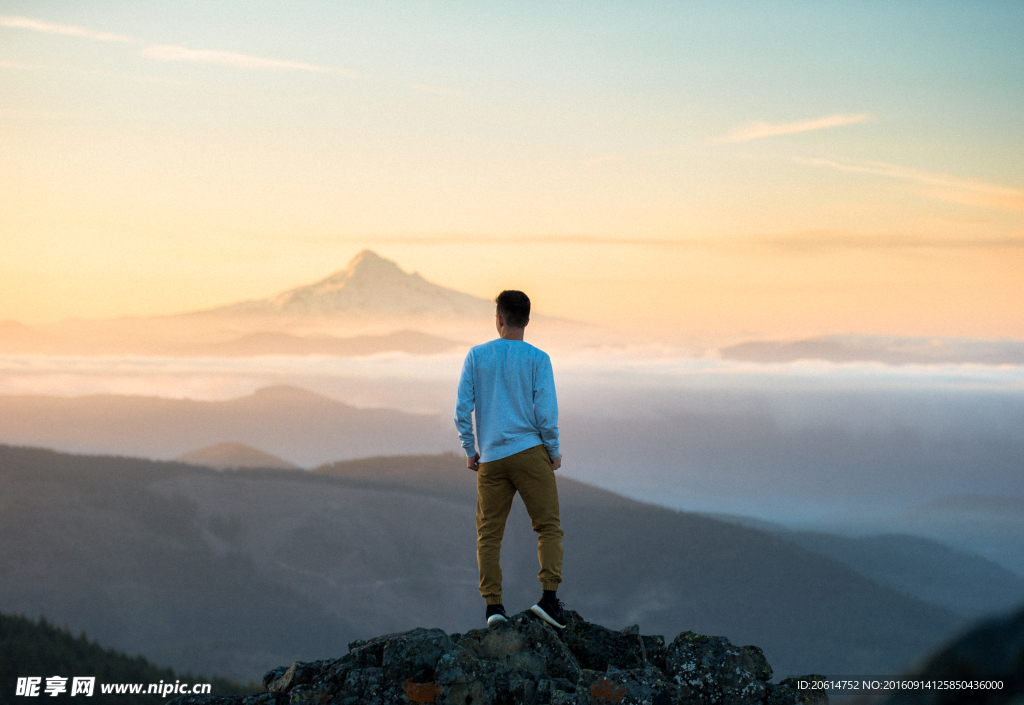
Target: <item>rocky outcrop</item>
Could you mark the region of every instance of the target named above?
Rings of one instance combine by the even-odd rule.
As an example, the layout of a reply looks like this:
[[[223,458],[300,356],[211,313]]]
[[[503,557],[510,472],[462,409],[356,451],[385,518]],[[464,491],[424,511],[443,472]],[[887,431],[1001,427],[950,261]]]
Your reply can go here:
[[[573,612],[566,630],[556,630],[526,611],[493,628],[448,635],[440,629],[418,629],[350,643],[348,655],[336,659],[297,663],[272,670],[263,676],[264,693],[246,697],[186,696],[173,701],[174,705],[335,705],[429,703],[468,705],[514,704],[729,705],[825,705],[828,701],[824,692],[798,690],[795,678],[772,685],[772,670],[759,647],[732,645],[727,639],[684,632],[666,646],[664,637],[641,635],[637,626],[618,631],[587,622]],[[822,677],[809,675],[802,680],[813,681]]]

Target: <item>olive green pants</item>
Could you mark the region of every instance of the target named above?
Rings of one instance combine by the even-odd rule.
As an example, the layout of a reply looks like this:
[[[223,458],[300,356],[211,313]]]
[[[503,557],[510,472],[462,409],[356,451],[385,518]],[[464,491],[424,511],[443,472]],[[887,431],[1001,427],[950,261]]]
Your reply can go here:
[[[480,574],[480,592],[488,605],[502,603],[502,573],[500,565],[501,544],[507,519],[515,493],[519,492],[530,517],[533,530],[538,533],[538,556],[541,569],[538,575],[543,590],[556,590],[562,579],[561,572],[563,553],[557,487],[551,458],[543,445],[538,445],[505,458],[480,464],[477,479],[478,497],[476,521],[477,531],[477,555]]]

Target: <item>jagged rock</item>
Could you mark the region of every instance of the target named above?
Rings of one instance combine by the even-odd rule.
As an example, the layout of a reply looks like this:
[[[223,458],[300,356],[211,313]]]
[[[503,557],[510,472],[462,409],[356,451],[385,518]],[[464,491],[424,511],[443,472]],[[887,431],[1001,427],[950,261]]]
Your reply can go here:
[[[353,659],[353,663],[365,667],[382,667],[384,649],[390,639],[401,635],[401,633],[393,633],[376,637],[369,640],[356,640],[348,644],[349,654]]]
[[[641,635],[637,626],[616,631],[586,621],[572,611],[566,630],[557,630],[525,611],[492,628],[449,635],[439,629],[418,629],[349,643],[349,653],[340,658],[290,664],[265,673],[263,694],[243,697],[185,696],[172,701],[173,705],[385,705],[415,703],[458,705],[791,705],[805,704],[828,705],[825,692],[799,691],[798,681],[818,678],[811,676],[769,684],[772,672],[760,649],[752,646],[734,647],[727,639],[683,632],[666,648],[664,637]]]
[[[279,667],[265,674],[263,679],[264,689],[269,692],[286,692],[298,686],[309,684],[326,668],[335,661],[330,659],[329,661],[297,662],[288,667]]]
[[[641,635],[641,638],[648,663],[666,673],[666,658],[667,650],[664,635]]]
[[[538,684],[550,680],[536,675],[524,669],[504,666],[499,662],[475,659],[462,650],[457,654],[446,654],[439,665],[438,673],[436,702],[457,704],[470,703],[531,703],[537,701]],[[433,702],[428,699],[419,702]]]
[[[387,680],[398,680],[409,678],[418,683],[434,681],[434,670],[438,660],[443,654],[452,652],[456,646],[443,630],[418,628],[409,632],[396,635],[387,640],[383,649],[381,660],[384,676]]]
[[[490,629],[474,630],[458,637],[456,643],[476,659],[497,662],[510,669],[520,669],[539,677],[562,678],[574,683],[579,677],[580,665],[569,644],[563,642],[553,629],[524,611],[514,616],[509,620]]]
[[[574,612],[568,611],[567,627],[560,635],[564,643],[575,656],[580,667],[597,671],[605,671],[612,667],[622,670],[642,668],[647,664],[647,660],[644,639],[640,636],[638,625],[619,631],[614,631],[602,626],[586,622]]]
[[[751,705],[764,701],[768,694],[767,683],[772,678],[772,671],[760,648],[752,646],[736,647],[725,638],[705,636],[688,631],[679,634],[668,648],[666,655],[666,671],[682,689],[685,697],[701,699],[723,705]]]
[[[658,669],[651,667],[601,672],[588,669],[583,671],[577,686],[576,704],[581,705],[604,705],[608,703],[618,703],[622,705],[668,705],[684,702],[681,698],[681,689]]]

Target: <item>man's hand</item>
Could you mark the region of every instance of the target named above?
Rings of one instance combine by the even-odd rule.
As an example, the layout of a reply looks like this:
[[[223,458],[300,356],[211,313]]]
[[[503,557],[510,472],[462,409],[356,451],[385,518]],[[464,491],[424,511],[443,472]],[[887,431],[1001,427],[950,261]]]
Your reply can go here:
[[[467,458],[467,468],[475,472],[479,471],[479,454],[477,454]]]
[[[561,467],[562,461],[562,454],[552,460],[553,466],[553,471],[557,471]]]

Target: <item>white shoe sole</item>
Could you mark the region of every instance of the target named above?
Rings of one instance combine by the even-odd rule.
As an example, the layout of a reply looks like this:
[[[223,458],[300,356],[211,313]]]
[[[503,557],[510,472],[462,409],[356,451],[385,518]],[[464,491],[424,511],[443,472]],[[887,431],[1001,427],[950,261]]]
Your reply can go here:
[[[565,625],[559,623],[542,609],[538,605],[534,605],[531,609],[532,612],[542,619],[556,628],[560,629],[564,629]]]
[[[505,617],[499,614],[495,614],[487,619],[487,626],[488,628],[492,627],[496,624],[508,621]]]

